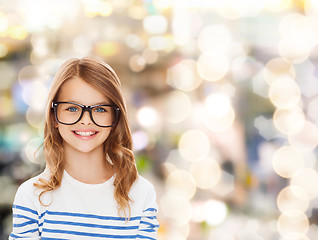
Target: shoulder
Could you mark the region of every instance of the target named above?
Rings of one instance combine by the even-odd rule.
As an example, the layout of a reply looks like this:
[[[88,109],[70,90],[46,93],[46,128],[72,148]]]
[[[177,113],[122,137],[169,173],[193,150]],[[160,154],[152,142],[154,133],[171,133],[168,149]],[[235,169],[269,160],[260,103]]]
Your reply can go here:
[[[48,174],[46,171],[45,171],[40,174],[36,176],[31,178],[20,185],[18,188],[14,199],[13,208],[17,208],[17,207],[25,209],[29,209],[30,212],[37,211],[40,209],[39,196],[40,192],[41,194],[41,190],[35,187],[34,184],[36,182],[41,178],[47,178]]]
[[[38,180],[42,178],[43,179],[49,179],[49,172],[46,170],[43,171],[43,172],[29,179],[24,182],[18,187],[17,194],[18,195],[23,193],[24,194],[28,194],[32,195],[36,193],[37,188],[34,185]]]
[[[154,186],[150,181],[143,177],[139,175],[137,179],[132,186],[130,193],[130,196],[134,204],[133,203],[134,208],[139,208],[143,211],[150,208],[153,209],[158,209],[158,207],[156,201],[156,194]]]
[[[152,183],[144,177],[140,175],[139,174],[136,180],[132,186],[133,190],[135,188],[139,189],[148,190],[148,191],[154,189],[154,187]]]
[[[150,196],[151,196],[155,197],[156,195],[154,185],[148,180],[144,177],[140,175],[139,174],[136,180],[133,184],[130,191],[130,194],[136,196],[143,198],[147,198]]]

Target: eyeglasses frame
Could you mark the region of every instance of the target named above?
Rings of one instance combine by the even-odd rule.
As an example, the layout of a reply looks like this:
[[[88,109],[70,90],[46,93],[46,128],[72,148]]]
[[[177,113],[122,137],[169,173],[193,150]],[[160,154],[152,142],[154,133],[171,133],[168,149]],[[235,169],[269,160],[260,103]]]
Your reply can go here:
[[[66,125],[73,125],[79,122],[82,118],[85,112],[88,111],[90,116],[90,118],[94,124],[100,127],[106,128],[115,126],[117,123],[119,119],[120,112],[120,108],[115,105],[104,104],[88,106],[77,103],[71,102],[61,101],[63,102],[52,102],[51,108],[53,109],[55,113],[55,117],[58,123],[60,123]],[[82,108],[82,110],[81,114],[76,122],[72,123],[64,123],[59,120],[57,116],[57,108],[59,104],[63,104],[64,103],[73,104],[78,106]],[[92,113],[92,109],[100,106],[108,106],[114,108],[115,112],[115,117],[114,121],[111,125],[107,126],[103,126],[96,123],[93,118]]]

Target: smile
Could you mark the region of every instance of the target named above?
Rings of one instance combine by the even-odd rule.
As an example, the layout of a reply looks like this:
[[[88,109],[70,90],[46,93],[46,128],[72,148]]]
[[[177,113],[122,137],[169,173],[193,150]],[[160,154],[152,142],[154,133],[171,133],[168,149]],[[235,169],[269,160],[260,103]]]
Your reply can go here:
[[[92,136],[98,133],[99,132],[93,131],[89,131],[83,132],[77,131],[73,131],[76,135],[86,137]]]

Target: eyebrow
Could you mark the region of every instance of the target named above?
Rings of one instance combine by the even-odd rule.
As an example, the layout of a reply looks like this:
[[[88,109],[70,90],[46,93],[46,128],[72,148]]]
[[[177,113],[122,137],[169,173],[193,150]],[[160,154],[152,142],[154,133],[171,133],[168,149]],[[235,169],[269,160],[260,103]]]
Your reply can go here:
[[[102,102],[98,102],[93,105],[110,105],[111,103],[104,101]]]
[[[104,101],[100,102],[98,102],[90,105],[90,106],[101,105],[111,105],[111,103]],[[71,102],[87,106],[87,105],[77,101],[69,100],[65,100],[65,102]]]

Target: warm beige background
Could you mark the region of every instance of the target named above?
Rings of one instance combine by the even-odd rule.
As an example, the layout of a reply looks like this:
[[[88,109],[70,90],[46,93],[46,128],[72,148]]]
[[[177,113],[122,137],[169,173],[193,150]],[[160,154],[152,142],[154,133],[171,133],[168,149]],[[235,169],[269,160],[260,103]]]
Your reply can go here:
[[[160,228],[158,239],[181,240],[185,239],[234,240],[301,240],[314,239],[318,234],[317,224],[318,220],[317,210],[318,180],[316,156],[318,111],[317,47],[318,35],[318,5],[316,0],[228,0],[224,1],[210,0],[108,0],[0,0],[0,210],[0,234],[5,240],[11,229],[11,205],[18,185],[41,170],[44,165],[40,154],[34,159],[34,152],[41,143],[43,134],[43,114],[48,88],[58,66],[67,58],[91,55],[101,57],[116,70],[122,82],[124,94],[127,102],[135,146],[136,159],[140,173],[155,184],[158,199]]]

